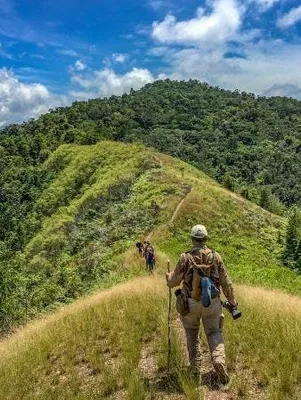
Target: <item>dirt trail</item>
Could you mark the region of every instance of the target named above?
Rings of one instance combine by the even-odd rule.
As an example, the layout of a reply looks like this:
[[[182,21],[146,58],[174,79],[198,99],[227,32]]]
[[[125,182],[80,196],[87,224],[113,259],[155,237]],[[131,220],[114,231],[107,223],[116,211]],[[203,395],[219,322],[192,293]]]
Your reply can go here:
[[[193,191],[193,188],[190,187],[189,190],[182,199],[177,206],[173,214],[169,223],[170,224],[172,224],[177,216],[179,212],[181,207],[189,194]]]
[[[193,190],[193,188],[191,187],[189,187],[187,192],[185,193],[184,197],[182,197],[180,201],[174,211],[170,220],[167,224],[164,224],[164,226],[172,224],[176,218],[181,208],[181,207],[185,201],[187,197]],[[146,241],[150,241],[151,238],[153,234],[153,231],[151,231],[145,238]]]

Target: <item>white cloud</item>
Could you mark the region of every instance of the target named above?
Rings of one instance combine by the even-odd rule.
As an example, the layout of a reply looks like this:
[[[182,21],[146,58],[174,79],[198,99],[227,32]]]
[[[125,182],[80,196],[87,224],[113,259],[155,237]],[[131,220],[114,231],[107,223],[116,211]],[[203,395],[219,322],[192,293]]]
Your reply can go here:
[[[157,11],[163,8],[174,8],[174,4],[169,0],[150,0],[149,2],[149,6],[156,11]]]
[[[122,64],[123,63],[128,59],[128,55],[127,54],[119,53],[114,53],[112,56],[113,61],[117,62]]]
[[[10,71],[4,68],[0,69],[0,127],[12,122],[19,122],[29,118],[36,117],[45,112],[55,104],[57,106],[63,103],[63,99],[55,96],[49,92],[47,88],[44,85],[36,83],[32,84],[24,84]]]
[[[71,81],[81,87],[81,91],[72,91],[72,95],[76,97],[78,95],[83,98],[85,93],[87,94],[87,98],[95,96],[108,96],[113,94],[118,95],[128,92],[131,88],[138,89],[148,83],[153,82],[155,78],[149,70],[145,69],[134,68],[123,75],[119,75],[109,68],[105,68],[105,69],[93,71],[92,73],[86,74],[74,74]]]
[[[254,3],[259,7],[258,11],[263,12],[264,12],[273,7],[277,2],[282,2],[286,0],[247,0],[247,3]]]
[[[265,97],[266,96],[286,96],[301,99],[301,88],[296,85],[292,84],[276,84],[264,92]]]
[[[78,53],[76,51],[69,49],[61,49],[57,50],[57,52],[58,53],[62,55],[73,57],[78,57]]]
[[[82,60],[77,60],[73,65],[69,65],[69,66],[67,70],[70,74],[74,74],[76,72],[81,72],[87,69],[86,63],[85,65]]]
[[[80,71],[82,71],[86,69],[86,65],[80,60],[77,60],[74,65],[75,70]]]
[[[287,28],[295,24],[300,21],[301,21],[301,6],[300,6],[290,10],[289,12],[280,18],[278,19],[277,24],[280,28]]]
[[[240,28],[242,20],[243,9],[236,0],[213,0],[211,13],[207,13],[204,8],[198,8],[196,17],[185,21],[177,21],[176,17],[172,15],[166,16],[163,22],[153,22],[152,37],[161,43],[191,45],[223,43],[232,38]]]
[[[244,45],[242,54],[239,50],[236,56],[225,58],[225,50],[230,51],[229,47],[220,48],[219,47],[214,50],[207,50],[196,48],[192,48],[179,50],[170,48],[165,55],[165,61],[168,66],[165,71],[165,76],[174,79],[188,79],[192,78],[207,82],[212,85],[228,89],[238,89],[246,91],[254,92],[258,94],[267,94],[271,95],[276,92],[275,85],[281,82],[282,84],[281,90],[283,95],[292,95],[294,92],[294,97],[300,97],[301,91],[300,76],[301,54],[301,45],[290,45],[285,42],[279,41],[262,41],[255,44],[250,43]]]
[[[236,1],[212,0],[213,10],[208,14],[204,9],[198,8],[196,18],[186,21],[178,22],[174,16],[167,16],[162,23],[154,22],[152,37],[163,44],[148,50],[148,55],[161,58],[166,65],[159,76],[178,80],[194,78],[227,89],[238,89],[264,95],[280,94],[301,98],[300,68],[301,62],[301,43],[294,44],[278,39],[264,39],[265,32],[258,29],[241,30],[243,19],[248,16],[247,8],[240,8]],[[260,12],[273,6],[276,2],[286,0],[246,0],[239,3],[249,7],[251,3],[256,3]],[[292,15],[296,18],[296,12]]]

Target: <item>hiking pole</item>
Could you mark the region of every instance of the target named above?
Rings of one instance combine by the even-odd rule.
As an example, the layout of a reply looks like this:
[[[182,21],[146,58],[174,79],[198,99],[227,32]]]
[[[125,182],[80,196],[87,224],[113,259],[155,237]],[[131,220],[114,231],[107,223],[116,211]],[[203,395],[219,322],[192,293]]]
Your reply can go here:
[[[167,363],[168,373],[170,369],[171,350],[171,310],[172,296],[171,289],[169,286],[169,292],[168,311],[168,354]],[[170,272],[170,260],[168,260],[167,263],[167,271]]]

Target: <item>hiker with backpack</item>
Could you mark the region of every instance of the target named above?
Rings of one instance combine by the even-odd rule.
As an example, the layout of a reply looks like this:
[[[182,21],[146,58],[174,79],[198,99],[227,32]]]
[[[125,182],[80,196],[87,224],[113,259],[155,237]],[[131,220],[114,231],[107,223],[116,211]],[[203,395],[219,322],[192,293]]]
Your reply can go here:
[[[144,244],[144,254],[146,265],[146,267],[149,272],[153,272],[155,265],[156,260],[155,259],[155,255],[154,248],[149,241],[145,241]]]
[[[208,235],[206,228],[202,225],[197,225],[192,228],[191,235],[193,249],[187,252],[182,254],[173,272],[167,272],[166,277],[168,286],[171,288],[178,286],[183,283],[182,288],[176,291],[176,307],[186,334],[187,345],[191,370],[198,378],[200,375],[200,368],[201,358],[199,334],[200,322],[202,320],[210,351],[213,365],[218,383],[225,385],[229,382],[229,378],[225,363],[225,350],[222,332],[223,322],[222,304],[220,298],[220,286],[228,301],[232,306],[236,307],[236,302],[233,287],[222,260],[221,256],[216,252],[206,246],[206,242]]]
[[[144,248],[143,243],[139,242],[136,243],[136,249],[137,247],[140,256],[143,257],[144,255]]]

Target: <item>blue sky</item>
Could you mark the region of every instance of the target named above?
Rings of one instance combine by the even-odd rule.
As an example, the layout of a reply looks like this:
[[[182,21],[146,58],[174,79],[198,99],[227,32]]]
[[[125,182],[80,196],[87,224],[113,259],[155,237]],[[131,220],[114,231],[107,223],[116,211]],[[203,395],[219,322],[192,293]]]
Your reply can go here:
[[[0,0],[0,127],[10,122],[17,122],[36,116],[56,106],[67,105],[73,101],[128,92],[131,87],[137,89],[149,82],[162,78],[181,79],[196,78],[224,88],[251,91],[261,95],[287,95],[301,99],[301,2],[294,0],[120,0],[44,0],[39,2],[35,0]]]

